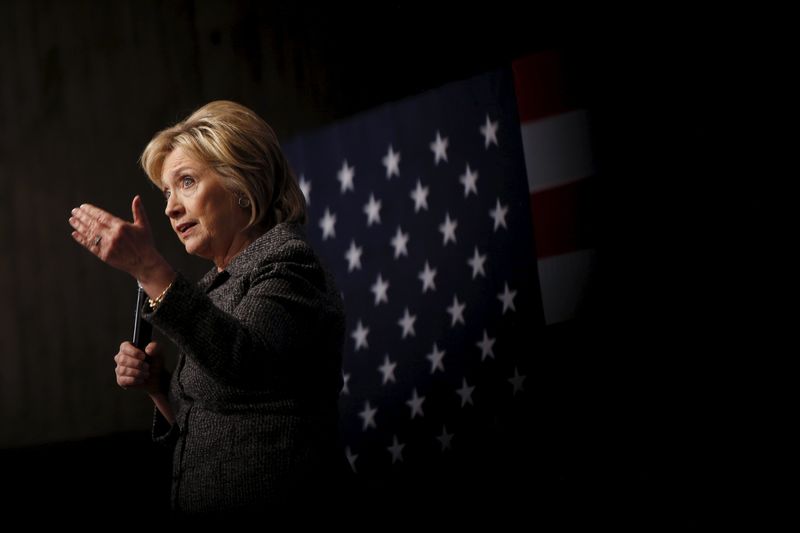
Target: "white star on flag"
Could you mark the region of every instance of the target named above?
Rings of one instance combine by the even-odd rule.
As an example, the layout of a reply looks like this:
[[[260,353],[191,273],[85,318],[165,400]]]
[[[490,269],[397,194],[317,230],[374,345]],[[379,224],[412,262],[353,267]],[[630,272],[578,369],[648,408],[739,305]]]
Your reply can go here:
[[[398,225],[397,231],[395,235],[391,240],[391,244],[394,249],[394,258],[397,259],[400,255],[407,256],[408,254],[407,248],[407,244],[409,240],[409,233],[403,233],[400,227]]]
[[[415,208],[415,214],[422,208],[428,211],[427,197],[429,193],[429,189],[427,186],[423,187],[419,179],[418,179],[416,184],[416,188],[410,193],[410,197],[414,200]]]
[[[368,348],[367,337],[370,329],[363,326],[361,320],[358,320],[356,329],[351,333],[351,337],[355,338],[355,352],[362,348]]]
[[[493,347],[496,339],[488,337],[487,331],[484,329],[483,333],[483,337],[482,341],[477,342],[476,345],[480,348],[482,353],[481,357],[481,361],[485,360],[488,357],[494,358]]]
[[[364,409],[358,414],[363,420],[363,431],[366,431],[369,427],[376,428],[375,418],[378,408],[372,408],[369,401],[366,401]]]
[[[356,245],[354,240],[351,240],[351,244],[348,250],[345,255],[348,263],[348,272],[351,272],[355,269],[361,269],[361,258],[363,251],[362,247]]]
[[[443,160],[447,163],[447,156],[448,138],[442,138],[439,131],[437,131],[435,141],[430,144],[430,148],[434,153],[434,161],[435,165],[438,165],[439,161]]]
[[[400,154],[399,152],[395,153],[392,146],[390,145],[387,153],[382,160],[383,165],[386,167],[386,175],[387,179],[391,179],[392,175],[400,176],[399,170]]]
[[[474,405],[472,401],[472,394],[476,386],[468,386],[467,382],[464,377],[462,381],[463,384],[461,388],[456,391],[461,398],[461,407],[464,407],[468,402],[470,405]]]
[[[422,408],[422,404],[425,400],[425,397],[419,397],[417,391],[414,387],[412,396],[410,400],[406,401],[406,403],[411,409],[411,419],[414,419],[417,414],[421,417],[425,417]]]
[[[370,194],[369,202],[363,206],[363,211],[367,216],[367,226],[370,226],[374,223],[380,223],[381,221],[380,217],[381,201],[375,199],[373,194]]]
[[[487,277],[484,268],[484,264],[488,256],[480,254],[478,249],[476,245],[473,257],[466,262],[472,267],[472,279],[476,278],[479,273],[482,277]]]
[[[444,366],[442,361],[444,356],[446,352],[443,350],[439,350],[436,343],[434,343],[432,352],[426,355],[426,358],[431,361],[431,374],[435,373],[436,369],[444,372]]]
[[[423,283],[422,292],[424,293],[428,290],[436,290],[435,282],[434,279],[437,273],[436,269],[431,269],[426,260],[423,272],[419,273],[418,277]]]
[[[435,437],[441,442],[441,451],[443,452],[447,450],[451,449],[451,441],[454,435],[447,432],[446,428],[443,424],[442,435]]]
[[[389,287],[389,282],[383,279],[379,272],[376,282],[371,286],[371,292],[373,292],[375,296],[375,307],[381,303],[388,303],[388,296],[387,292]]]
[[[498,197],[496,207],[490,211],[490,216],[494,221],[494,232],[501,226],[507,229],[505,216],[508,214],[508,206],[504,206],[500,204],[500,199]]]
[[[351,468],[354,473],[357,472],[355,465],[355,463],[358,458],[358,454],[353,454],[349,446],[347,446],[345,450],[347,459]]]
[[[319,226],[323,232],[323,240],[327,240],[328,236],[329,237],[335,238],[335,231],[336,215],[331,213],[327,207],[322,218],[319,222]]]
[[[341,187],[340,191],[343,195],[347,190],[354,191],[354,167],[349,167],[345,159],[343,162],[342,168],[338,171],[337,176],[338,181],[341,183]]]
[[[478,171],[471,171],[469,164],[467,164],[465,173],[460,176],[459,180],[464,187],[464,195],[465,199],[471,191],[477,196],[477,189],[476,184],[478,177]]]
[[[451,220],[448,212],[447,211],[445,221],[439,226],[439,230],[443,235],[443,245],[446,246],[449,241],[456,243],[455,231],[458,224],[457,220]]]
[[[403,330],[402,335],[403,340],[408,336],[415,336],[414,323],[416,319],[416,315],[410,315],[408,307],[405,308],[404,316],[398,321],[398,325],[402,327]]]
[[[454,295],[453,304],[447,308],[447,312],[451,315],[451,327],[454,327],[456,323],[464,324],[463,314],[466,304],[460,303],[456,295]]]
[[[497,137],[498,121],[491,121],[489,116],[487,113],[486,117],[486,121],[484,125],[480,127],[481,134],[483,134],[485,139],[485,148],[488,149],[491,144],[498,145]]]
[[[406,444],[399,443],[396,435],[393,436],[393,445],[386,448],[391,453],[392,457],[392,464],[398,461],[403,462],[402,451],[405,445]]]
[[[343,371],[342,375],[343,383],[342,388],[340,392],[342,394],[349,394],[348,381],[349,383],[350,377],[350,373],[344,373]]]
[[[301,175],[299,179],[299,186],[304,196],[307,205],[310,205],[311,182],[306,180],[305,176]]]
[[[397,363],[391,362],[388,355],[386,353],[383,365],[377,368],[383,377],[383,386],[389,381],[396,382],[395,378],[394,373]]]
[[[517,392],[524,392],[523,386],[523,382],[526,377],[525,375],[520,375],[516,366],[514,369],[514,377],[507,379],[512,384],[513,388],[513,395],[517,395]]]
[[[517,291],[511,291],[508,286],[507,281],[504,286],[504,290],[503,293],[497,295],[498,299],[502,302],[503,306],[502,313],[503,315],[509,308],[513,311],[516,311],[513,300],[517,293]]]

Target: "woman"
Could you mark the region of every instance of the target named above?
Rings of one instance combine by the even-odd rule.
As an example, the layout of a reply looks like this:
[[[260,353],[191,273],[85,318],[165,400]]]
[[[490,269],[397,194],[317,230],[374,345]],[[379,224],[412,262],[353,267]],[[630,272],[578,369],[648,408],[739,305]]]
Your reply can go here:
[[[72,211],[73,238],[106,263],[135,277],[149,297],[142,315],[179,348],[178,365],[169,379],[158,343],[149,343],[144,352],[124,341],[115,357],[117,381],[122,388],[146,390],[155,405],[153,439],[173,446],[172,508],[184,513],[279,509],[331,496],[323,494],[342,459],[337,446],[337,401],[341,383],[341,357],[344,335],[344,317],[339,292],[304,238],[305,201],[271,128],[251,110],[232,102],[220,101],[207,104],[180,123],[155,135],[142,154],[141,163],[150,180],[165,193],[167,218],[187,252],[213,261],[215,266],[196,286],[177,273],[155,249],[149,223],[139,196],[132,200],[132,224],[87,203]]]

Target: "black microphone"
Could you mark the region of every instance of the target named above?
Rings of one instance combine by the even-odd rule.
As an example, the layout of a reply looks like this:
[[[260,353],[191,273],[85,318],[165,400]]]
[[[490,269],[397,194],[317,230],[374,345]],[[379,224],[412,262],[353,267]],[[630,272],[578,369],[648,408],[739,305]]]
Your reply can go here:
[[[147,299],[147,295],[141,285],[137,282],[138,287],[132,343],[143,352],[151,340],[152,336],[152,325],[142,318],[142,310]]]

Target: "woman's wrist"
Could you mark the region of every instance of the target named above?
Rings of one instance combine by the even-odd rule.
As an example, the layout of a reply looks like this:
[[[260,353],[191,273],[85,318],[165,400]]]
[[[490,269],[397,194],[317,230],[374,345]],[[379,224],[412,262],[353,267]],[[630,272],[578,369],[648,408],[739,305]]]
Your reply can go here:
[[[173,409],[166,394],[162,393],[149,395],[155,406],[170,425],[175,423],[175,418]]]
[[[147,267],[142,269],[135,277],[144,290],[151,299],[156,299],[161,295],[162,297],[167,288],[173,283],[177,276],[177,274],[171,266],[159,255],[157,260]]]

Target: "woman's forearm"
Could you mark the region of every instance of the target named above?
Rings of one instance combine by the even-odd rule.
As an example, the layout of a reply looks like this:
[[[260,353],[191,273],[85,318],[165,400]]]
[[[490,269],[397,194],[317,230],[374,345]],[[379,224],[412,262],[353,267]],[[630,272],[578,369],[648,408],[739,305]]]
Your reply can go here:
[[[169,401],[167,394],[159,392],[160,393],[151,393],[150,397],[153,402],[162,415],[169,424],[174,424],[175,420],[173,409]]]
[[[236,309],[231,313],[223,311],[213,303],[209,296],[182,276],[178,276],[155,312],[145,309],[144,317],[172,341],[186,356],[194,359],[212,376],[227,383],[241,383],[266,375],[265,367],[275,362],[278,354],[286,351],[280,339],[268,344],[264,340],[270,331],[277,338],[279,329],[273,326],[280,320],[284,325],[280,332],[287,330],[295,319],[291,315],[279,316],[282,310],[278,300],[269,297],[267,284],[260,284],[251,288],[240,307],[246,311],[240,317]]]

